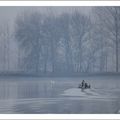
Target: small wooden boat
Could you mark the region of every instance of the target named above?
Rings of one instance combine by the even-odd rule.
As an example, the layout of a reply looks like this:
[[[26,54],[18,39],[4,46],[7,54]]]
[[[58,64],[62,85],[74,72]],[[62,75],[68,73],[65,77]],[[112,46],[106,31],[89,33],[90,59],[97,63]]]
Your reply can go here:
[[[80,83],[78,87],[78,88],[83,89],[90,89],[92,87],[90,85],[82,86]]]

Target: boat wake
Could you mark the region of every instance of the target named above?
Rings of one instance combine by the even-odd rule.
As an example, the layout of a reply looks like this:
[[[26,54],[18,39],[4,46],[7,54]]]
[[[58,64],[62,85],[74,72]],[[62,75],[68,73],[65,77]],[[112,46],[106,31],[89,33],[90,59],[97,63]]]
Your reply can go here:
[[[101,90],[95,89],[84,89],[84,90],[77,88],[73,88],[65,90],[63,94],[62,95],[62,96],[69,97],[79,97],[82,99],[88,98],[87,99],[89,98],[92,99],[113,99],[117,97],[111,94],[111,93],[107,91],[107,92],[103,90],[99,91]]]

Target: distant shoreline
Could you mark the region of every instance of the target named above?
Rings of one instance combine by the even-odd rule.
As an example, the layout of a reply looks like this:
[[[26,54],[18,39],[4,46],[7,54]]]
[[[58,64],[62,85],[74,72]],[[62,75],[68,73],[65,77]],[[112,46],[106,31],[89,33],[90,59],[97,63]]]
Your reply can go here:
[[[34,73],[36,74],[31,73],[27,73],[23,72],[25,73],[21,72],[1,72],[0,75],[0,77],[83,77],[98,76],[120,76],[120,72],[117,73],[113,72],[97,73],[99,72],[93,73],[42,73],[38,74]]]

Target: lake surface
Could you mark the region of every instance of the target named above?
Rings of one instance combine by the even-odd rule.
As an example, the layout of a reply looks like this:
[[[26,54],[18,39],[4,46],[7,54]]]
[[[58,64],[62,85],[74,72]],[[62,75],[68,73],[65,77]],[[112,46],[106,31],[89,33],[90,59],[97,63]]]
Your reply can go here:
[[[8,113],[19,114],[71,114],[92,114],[100,114],[105,113],[103,114],[112,113],[118,113],[118,112],[120,108],[120,78],[119,76],[115,77],[115,76],[98,77],[93,76],[95,77],[91,77],[69,78],[47,78],[23,77],[19,78],[15,77],[5,78],[4,77],[0,78],[0,114]],[[90,83],[92,87],[90,91],[85,91],[75,92],[76,89],[77,90],[78,84],[84,79]]]

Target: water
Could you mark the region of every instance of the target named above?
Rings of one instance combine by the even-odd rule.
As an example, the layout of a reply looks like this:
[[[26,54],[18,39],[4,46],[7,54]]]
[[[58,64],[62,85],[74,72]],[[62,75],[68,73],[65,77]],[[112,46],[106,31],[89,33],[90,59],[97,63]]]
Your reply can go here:
[[[106,113],[104,114],[111,113],[118,113],[118,112],[120,108],[120,82],[119,77],[113,77],[96,77],[74,78],[29,78],[25,77],[21,78],[14,77],[8,78],[0,78],[0,113],[7,113],[22,114],[26,113],[33,114],[37,113],[44,114],[50,113],[51,114],[69,114],[92,113],[96,114]],[[92,89],[88,90],[82,91],[79,89],[77,89],[78,85],[82,80],[83,79],[84,79],[92,85]]]

